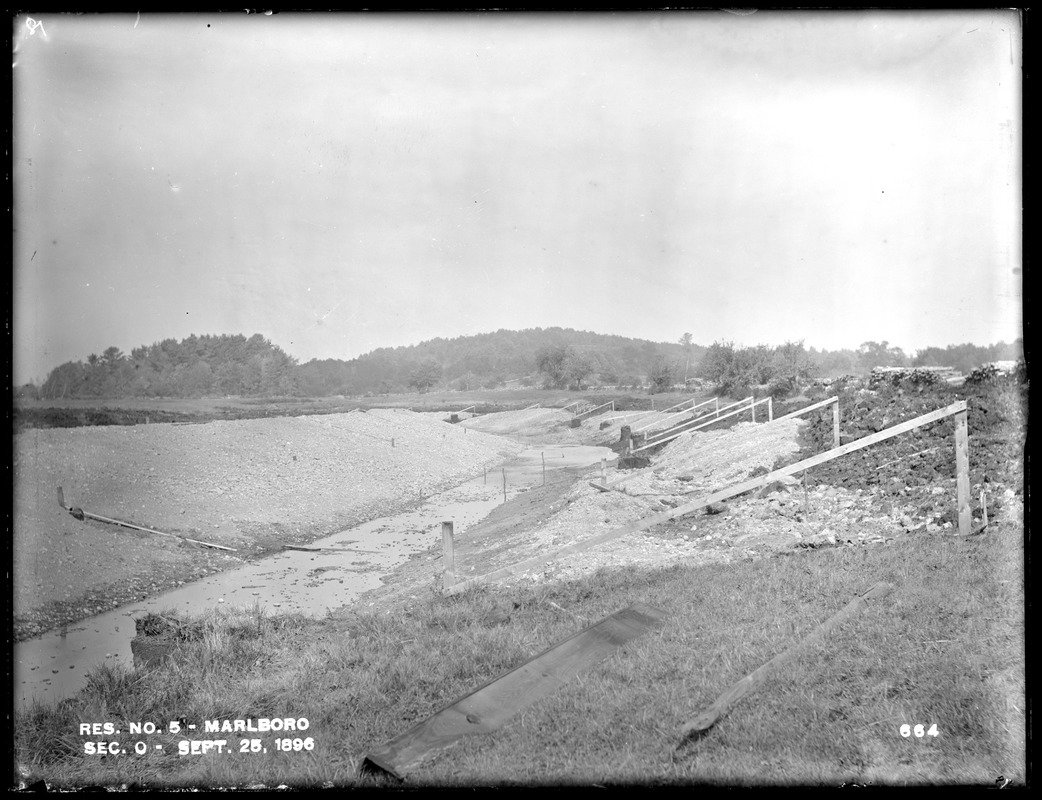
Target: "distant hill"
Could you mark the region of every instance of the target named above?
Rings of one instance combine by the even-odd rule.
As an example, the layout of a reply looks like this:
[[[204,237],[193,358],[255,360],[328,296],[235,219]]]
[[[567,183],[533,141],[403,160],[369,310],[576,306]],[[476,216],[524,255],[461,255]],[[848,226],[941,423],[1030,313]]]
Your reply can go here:
[[[423,387],[425,377],[431,380],[428,386],[439,385],[462,389],[491,388],[508,384],[540,386],[545,378],[539,374],[539,352],[554,348],[569,348],[574,356],[584,358],[589,368],[586,384],[631,385],[641,383],[658,358],[677,363],[681,379],[685,368],[692,370],[707,348],[692,344],[689,350],[679,343],[666,343],[553,327],[514,331],[501,329],[495,332],[447,339],[437,338],[406,347],[381,348],[348,361],[334,360],[312,360],[298,367],[296,373],[302,391],[307,395],[350,394],[397,391]]]
[[[710,348],[696,343],[660,342],[555,327],[499,331],[450,339],[438,338],[405,347],[381,348],[349,360],[317,359],[301,364],[260,334],[190,336],[180,342],[170,339],[133,349],[129,356],[115,347],[54,368],[40,388],[30,384],[16,389],[16,396],[50,399],[141,397],[298,396],[362,395],[441,388],[467,390],[513,386],[571,385],[637,388],[651,384],[663,388],[696,376],[720,387],[730,382],[766,384],[780,371],[793,376],[829,376],[851,373],[866,374],[873,366],[950,366],[965,372],[986,362],[1023,357],[1022,340],[985,346],[968,344],[926,348],[913,357],[886,342],[865,342],[856,350],[805,350],[802,342],[739,348],[728,342],[714,342]]]

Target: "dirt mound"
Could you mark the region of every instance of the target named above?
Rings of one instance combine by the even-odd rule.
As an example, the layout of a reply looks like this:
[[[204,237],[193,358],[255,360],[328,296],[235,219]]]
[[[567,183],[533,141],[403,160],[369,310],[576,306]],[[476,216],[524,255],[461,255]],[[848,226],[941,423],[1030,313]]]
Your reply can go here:
[[[841,442],[852,441],[961,400],[967,401],[971,495],[978,496],[982,487],[998,482],[1012,462],[1022,463],[1024,440],[1016,425],[1023,412],[1025,399],[1020,390],[1012,386],[952,387],[941,385],[910,391],[885,387],[878,390],[851,388],[840,391]],[[917,493],[955,477],[954,418],[948,418],[814,468],[808,477],[813,483],[877,490],[894,497]],[[832,447],[832,410],[826,409],[808,417],[808,425],[801,434],[801,451],[791,462]],[[1021,492],[1023,487],[1013,486],[1014,491]]]

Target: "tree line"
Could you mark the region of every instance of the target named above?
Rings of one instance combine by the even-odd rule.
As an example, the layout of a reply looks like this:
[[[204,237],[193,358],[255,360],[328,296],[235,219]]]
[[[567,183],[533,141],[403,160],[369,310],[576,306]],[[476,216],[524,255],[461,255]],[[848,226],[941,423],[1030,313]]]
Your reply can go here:
[[[965,374],[985,363],[1023,359],[1023,340],[1018,339],[1010,344],[1002,342],[987,346],[969,344],[951,345],[946,348],[928,347],[911,356],[887,341],[866,341],[855,350],[826,351],[805,348],[803,341],[785,343],[779,346],[758,345],[751,347],[737,347],[731,342],[714,342],[700,361],[695,375],[721,393],[733,396],[748,394],[752,387],[765,387],[769,395],[785,397],[816,379],[850,375],[867,376],[875,367],[948,367]]]
[[[302,364],[261,335],[192,335],[180,341],[170,339],[134,348],[128,356],[115,346],[81,361],[69,361],[53,369],[39,387],[31,383],[18,389],[17,395],[50,399],[140,397],[267,396],[306,396],[355,395],[447,389],[463,391],[513,386],[583,389],[601,385],[630,390],[666,391],[698,380],[725,394],[743,394],[752,386],[771,386],[773,393],[786,393],[815,378],[866,373],[876,366],[950,366],[965,373],[985,362],[1022,358],[1022,341],[983,346],[969,344],[927,348],[911,356],[887,342],[865,342],[856,350],[825,351],[805,347],[803,341],[744,347],[720,340],[707,347],[693,343],[690,332],[673,342],[656,342],[561,328],[536,328],[426,341],[409,347],[381,348],[351,360],[315,359]]]
[[[179,342],[172,339],[134,348],[128,356],[116,347],[109,347],[100,355],[90,354],[85,361],[66,362],[52,370],[37,391],[39,397],[47,399],[102,397],[174,397],[292,395],[298,391],[295,360],[259,333],[247,338],[242,335],[191,336]]]

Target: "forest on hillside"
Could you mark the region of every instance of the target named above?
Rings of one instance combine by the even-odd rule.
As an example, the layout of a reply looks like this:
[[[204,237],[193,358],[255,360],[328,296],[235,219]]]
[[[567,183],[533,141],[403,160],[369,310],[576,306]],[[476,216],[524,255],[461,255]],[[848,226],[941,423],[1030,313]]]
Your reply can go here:
[[[100,355],[90,354],[86,361],[66,362],[51,371],[38,391],[41,398],[54,399],[94,397],[197,397],[216,395],[257,396],[294,394],[297,390],[295,360],[260,334],[255,334],[247,339],[244,335],[191,336],[179,342],[172,339],[134,348],[128,356],[115,346],[109,347]]]
[[[505,330],[450,339],[438,338],[405,347],[381,348],[350,360],[328,359],[300,363],[262,335],[193,335],[180,341],[172,339],[133,348],[128,356],[116,347],[54,368],[39,387],[30,383],[17,389],[16,396],[45,399],[145,397],[166,398],[364,395],[437,389],[468,390],[523,386],[585,389],[595,387],[661,391],[698,379],[726,392],[750,385],[772,386],[781,393],[813,379],[848,374],[865,374],[875,366],[948,366],[965,373],[984,363],[1022,358],[1022,341],[981,346],[969,344],[925,348],[912,356],[886,342],[865,342],[856,350],[819,351],[800,342],[744,347],[718,341],[709,346],[695,344],[687,333],[674,342],[659,342],[559,328],[514,330]]]

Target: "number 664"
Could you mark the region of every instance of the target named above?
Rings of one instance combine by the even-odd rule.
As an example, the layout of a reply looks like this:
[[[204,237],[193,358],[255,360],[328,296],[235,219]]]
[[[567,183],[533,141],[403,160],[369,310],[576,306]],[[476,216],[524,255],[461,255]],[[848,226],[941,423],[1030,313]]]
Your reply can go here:
[[[922,738],[927,735],[935,737],[940,735],[936,724],[932,724],[927,731],[923,724],[918,724],[911,726],[907,724],[903,724],[900,728],[901,737],[908,738],[913,735],[917,738]]]

